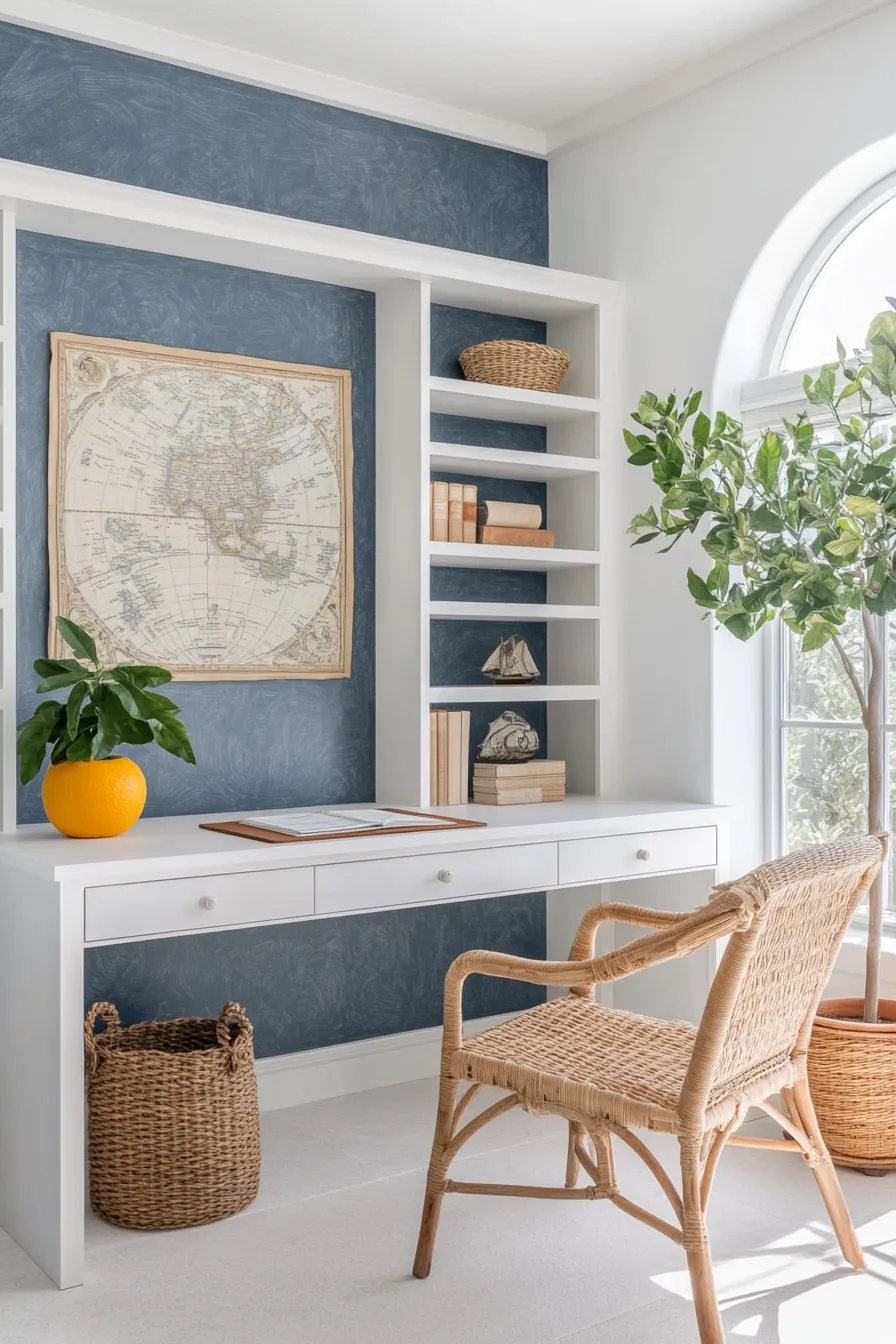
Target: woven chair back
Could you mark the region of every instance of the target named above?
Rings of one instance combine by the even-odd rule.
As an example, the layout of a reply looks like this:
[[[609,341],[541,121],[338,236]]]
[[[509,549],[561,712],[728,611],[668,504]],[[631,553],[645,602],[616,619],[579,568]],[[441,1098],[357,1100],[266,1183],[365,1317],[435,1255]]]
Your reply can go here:
[[[735,1090],[748,1093],[751,1078],[763,1076],[806,1048],[811,1021],[833,967],[839,945],[856,907],[876,875],[883,853],[882,841],[871,835],[814,847],[765,865],[719,890],[720,897],[738,896],[753,916],[749,929],[733,934],[724,952],[710,992],[682,1096],[682,1106],[697,1115],[717,1096]]]

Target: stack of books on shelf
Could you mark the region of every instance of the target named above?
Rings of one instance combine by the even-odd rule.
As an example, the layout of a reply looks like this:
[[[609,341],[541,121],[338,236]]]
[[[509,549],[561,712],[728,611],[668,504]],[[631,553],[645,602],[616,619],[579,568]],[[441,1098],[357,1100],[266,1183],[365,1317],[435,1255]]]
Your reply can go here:
[[[550,548],[554,546],[555,537],[553,532],[542,527],[542,508],[538,505],[486,500],[478,505],[478,542],[484,544]]]
[[[473,785],[474,803],[488,805],[506,805],[564,801],[566,785],[566,761],[530,760],[524,762],[502,763],[478,762],[474,764]]]
[[[468,772],[470,733],[470,711],[439,711],[430,712],[430,805],[434,807],[466,804],[468,800]]]
[[[433,481],[430,485],[430,540],[469,543],[476,543],[477,519],[477,486],[439,481]]]

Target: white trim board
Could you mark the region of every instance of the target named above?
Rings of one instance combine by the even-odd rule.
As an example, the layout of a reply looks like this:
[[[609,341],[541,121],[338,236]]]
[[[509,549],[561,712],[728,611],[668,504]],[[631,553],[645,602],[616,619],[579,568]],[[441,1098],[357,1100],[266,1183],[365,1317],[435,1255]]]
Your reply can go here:
[[[256,1061],[260,1107],[262,1111],[270,1111],[436,1076],[440,1068],[442,1028],[432,1027],[289,1054],[267,1057]],[[517,1015],[512,1013],[471,1020],[465,1024],[465,1035],[473,1035],[499,1025]]]

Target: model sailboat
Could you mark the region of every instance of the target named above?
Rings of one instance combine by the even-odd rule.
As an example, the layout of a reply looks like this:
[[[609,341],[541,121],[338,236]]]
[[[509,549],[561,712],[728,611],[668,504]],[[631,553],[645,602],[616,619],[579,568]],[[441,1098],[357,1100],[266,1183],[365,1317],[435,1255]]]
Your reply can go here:
[[[481,670],[483,674],[499,685],[526,684],[537,680],[540,675],[525,641],[514,635],[502,640],[486,661]]]

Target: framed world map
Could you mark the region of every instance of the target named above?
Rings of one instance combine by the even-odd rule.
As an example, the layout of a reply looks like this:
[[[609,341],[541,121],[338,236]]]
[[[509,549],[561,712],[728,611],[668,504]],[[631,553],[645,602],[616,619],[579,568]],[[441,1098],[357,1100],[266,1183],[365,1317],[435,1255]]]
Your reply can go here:
[[[68,616],[95,636],[102,660],[162,664],[179,679],[334,678],[350,676],[352,605],[352,478],[351,375],[348,371],[55,332],[51,334],[49,466],[50,657],[68,656],[55,630],[56,615]]]

